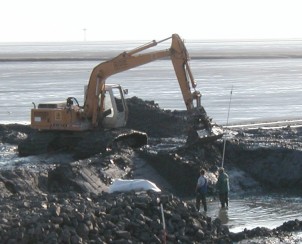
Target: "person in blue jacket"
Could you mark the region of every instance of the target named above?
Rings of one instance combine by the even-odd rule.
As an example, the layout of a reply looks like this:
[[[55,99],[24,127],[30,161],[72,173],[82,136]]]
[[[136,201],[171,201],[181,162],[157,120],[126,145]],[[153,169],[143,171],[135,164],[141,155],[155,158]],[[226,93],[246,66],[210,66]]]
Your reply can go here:
[[[220,168],[219,170],[219,174],[218,179],[216,186],[219,196],[219,198],[221,205],[222,208],[228,207],[228,202],[229,198],[228,194],[230,189],[229,184],[229,178],[227,174],[225,172],[224,168]]]
[[[205,176],[205,170],[203,169],[200,170],[200,175],[198,179],[195,191],[196,193],[196,208],[198,212],[200,209],[201,202],[202,202],[204,209],[205,213],[207,211],[207,207],[206,196],[207,192],[208,182],[207,178]]]

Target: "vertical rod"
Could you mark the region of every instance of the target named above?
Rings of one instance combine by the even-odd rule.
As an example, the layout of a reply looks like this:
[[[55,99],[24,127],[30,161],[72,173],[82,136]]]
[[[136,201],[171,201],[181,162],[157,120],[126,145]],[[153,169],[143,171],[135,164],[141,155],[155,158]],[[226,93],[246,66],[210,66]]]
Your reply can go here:
[[[228,126],[229,117],[230,111],[231,102],[233,89],[233,86],[232,86],[230,94],[229,104],[227,118],[226,126]],[[223,169],[224,164],[225,152],[226,142],[226,138],[224,137],[223,152],[222,160],[222,164],[221,166]]]
[[[160,205],[162,218],[163,232],[163,243],[165,244],[166,242],[166,227],[164,214],[163,205],[161,202]]]

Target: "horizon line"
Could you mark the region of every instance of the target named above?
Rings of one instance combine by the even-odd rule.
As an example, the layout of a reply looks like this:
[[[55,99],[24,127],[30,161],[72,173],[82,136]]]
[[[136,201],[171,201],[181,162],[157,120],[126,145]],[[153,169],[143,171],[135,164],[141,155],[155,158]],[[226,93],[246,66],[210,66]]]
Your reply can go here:
[[[220,38],[212,39],[186,38],[182,38],[186,43],[186,41],[193,42],[205,42],[203,43],[212,42],[265,42],[263,41],[267,42],[276,41],[274,42],[283,41],[302,41],[302,38],[245,38],[247,39],[239,38],[223,38],[225,39]],[[15,44],[24,43],[87,43],[108,42],[147,42],[151,40],[143,39],[118,39],[120,40],[114,39],[109,39],[107,40],[84,40],[56,41],[0,41],[0,44],[10,44],[17,43]]]

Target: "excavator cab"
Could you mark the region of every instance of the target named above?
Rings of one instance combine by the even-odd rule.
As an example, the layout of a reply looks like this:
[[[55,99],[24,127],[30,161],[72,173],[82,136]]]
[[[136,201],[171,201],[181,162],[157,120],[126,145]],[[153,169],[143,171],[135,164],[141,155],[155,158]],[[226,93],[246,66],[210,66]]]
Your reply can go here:
[[[124,96],[125,92],[120,85],[109,85],[109,84],[105,86],[105,90],[104,94],[100,94],[100,96],[104,96],[104,111],[102,121],[102,126],[105,128],[117,128],[124,127],[126,124],[128,116],[128,109],[125,100]],[[98,100],[101,101],[102,99]]]

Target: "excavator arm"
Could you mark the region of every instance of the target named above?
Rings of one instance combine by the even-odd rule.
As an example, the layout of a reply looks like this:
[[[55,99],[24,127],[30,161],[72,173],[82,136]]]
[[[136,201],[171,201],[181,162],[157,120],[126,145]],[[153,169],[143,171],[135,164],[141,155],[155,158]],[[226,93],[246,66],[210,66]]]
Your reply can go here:
[[[197,84],[194,79],[188,62],[189,60],[189,56],[183,41],[179,37],[178,35],[174,34],[172,37],[172,44],[170,50],[170,57],[173,64],[174,68],[179,84],[183,97],[187,110],[191,111],[197,107],[201,106],[200,100],[201,96],[200,92],[195,89]],[[194,100],[196,100],[196,104],[194,106]]]
[[[110,60],[97,65],[93,70],[90,77],[87,90],[85,103],[84,104],[84,112],[87,118],[91,118],[93,126],[97,126],[99,118],[102,118],[103,113],[102,104],[104,99],[103,95],[105,88],[105,82],[107,78],[115,74],[146,64],[159,59],[169,57],[172,61],[179,84],[187,110],[191,112],[202,106],[200,102],[201,93],[195,90],[196,84],[188,63],[189,57],[184,44],[179,35],[173,34],[172,36],[157,42],[153,41],[135,49],[125,52]],[[143,52],[146,50],[162,42],[169,40],[172,39],[171,47],[168,49],[150,52]],[[100,94],[101,96],[101,104],[99,104]],[[194,101],[196,101],[196,105],[194,105]]]

